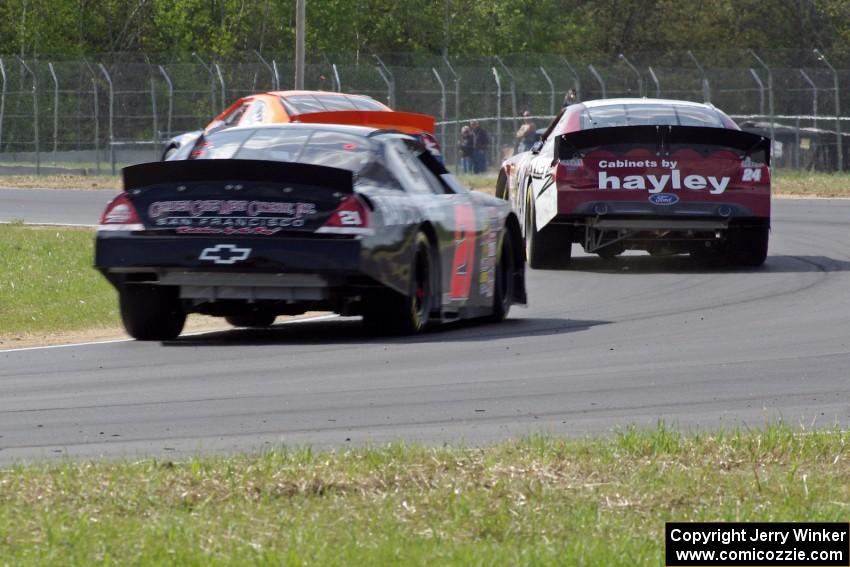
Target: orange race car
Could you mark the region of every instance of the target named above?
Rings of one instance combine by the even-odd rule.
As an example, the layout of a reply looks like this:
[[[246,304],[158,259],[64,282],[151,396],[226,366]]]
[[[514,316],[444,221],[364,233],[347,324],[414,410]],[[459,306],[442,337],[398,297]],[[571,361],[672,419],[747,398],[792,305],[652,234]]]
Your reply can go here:
[[[304,91],[292,90],[260,93],[240,98],[212,120],[204,129],[190,132],[172,138],[166,145],[162,159],[167,160],[182,147],[191,146],[201,135],[231,127],[270,123],[304,122],[358,125],[396,130],[417,136],[435,157],[442,161],[439,143],[434,136],[435,118],[423,114],[394,111],[389,107],[367,96],[323,91]]]

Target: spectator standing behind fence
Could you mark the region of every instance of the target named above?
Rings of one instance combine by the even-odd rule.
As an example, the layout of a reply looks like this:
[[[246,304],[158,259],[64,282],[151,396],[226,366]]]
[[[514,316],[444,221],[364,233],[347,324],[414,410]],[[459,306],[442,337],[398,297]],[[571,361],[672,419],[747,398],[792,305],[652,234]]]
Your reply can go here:
[[[469,125],[464,125],[461,130],[460,134],[460,138],[458,143],[460,152],[462,169],[463,173],[468,174],[474,172],[473,163],[473,159],[474,143],[472,131]]]
[[[565,108],[569,106],[578,102],[577,96],[575,90],[569,89],[564,98],[563,102],[562,107]]]
[[[486,172],[487,166],[487,154],[490,142],[488,132],[476,121],[470,121],[471,129],[473,140],[473,152],[472,156],[473,164],[473,171],[477,174]]]
[[[515,137],[517,145],[517,152],[524,152],[530,150],[536,139],[536,124],[530,117],[530,111],[526,110],[522,113],[523,119],[523,123],[517,131]]]

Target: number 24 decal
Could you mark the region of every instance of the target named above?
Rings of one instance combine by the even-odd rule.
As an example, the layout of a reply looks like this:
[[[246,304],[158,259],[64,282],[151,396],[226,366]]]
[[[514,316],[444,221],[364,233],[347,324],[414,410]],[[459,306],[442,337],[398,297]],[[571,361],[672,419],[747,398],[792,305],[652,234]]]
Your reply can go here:
[[[761,168],[745,168],[743,171],[742,182],[757,182],[761,181],[762,172]]]
[[[455,299],[465,299],[469,298],[472,281],[475,251],[476,236],[475,223],[475,212],[472,206],[465,204],[457,204],[454,209],[455,217],[455,231],[454,235],[455,245],[455,250],[452,264],[450,298]]]

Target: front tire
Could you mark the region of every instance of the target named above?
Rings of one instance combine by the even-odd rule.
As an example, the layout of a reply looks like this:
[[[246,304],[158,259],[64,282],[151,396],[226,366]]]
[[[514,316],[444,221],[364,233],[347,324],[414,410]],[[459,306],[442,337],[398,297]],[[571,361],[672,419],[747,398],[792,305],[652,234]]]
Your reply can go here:
[[[175,339],[181,332],[185,323],[186,315],[179,298],[178,288],[145,284],[126,284],[119,290],[119,303],[122,321],[127,332],[133,339],[148,341],[159,341]]]
[[[411,267],[410,290],[408,294],[402,294],[388,289],[365,298],[363,317],[365,326],[371,331],[380,334],[406,335],[418,333],[424,329],[428,321],[435,297],[436,265],[433,249],[426,235],[419,231],[414,242],[414,252]]]

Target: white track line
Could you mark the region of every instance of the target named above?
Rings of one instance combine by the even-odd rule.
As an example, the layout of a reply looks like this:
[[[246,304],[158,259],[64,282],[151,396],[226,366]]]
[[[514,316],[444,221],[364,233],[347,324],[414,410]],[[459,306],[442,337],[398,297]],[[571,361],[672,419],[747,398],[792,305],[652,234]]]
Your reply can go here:
[[[131,338],[124,338],[120,339],[113,339],[98,341],[53,345],[5,349],[0,349],[0,353],[7,353],[64,348],[106,344],[128,342],[133,342],[136,340]],[[336,314],[330,314],[284,321],[274,326],[280,325],[318,321],[340,317]],[[219,329],[217,330],[208,330],[182,334],[181,337],[188,337],[220,332],[231,329]]]

